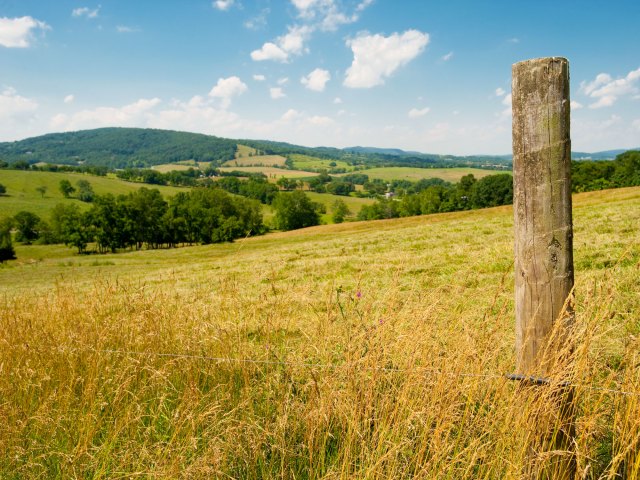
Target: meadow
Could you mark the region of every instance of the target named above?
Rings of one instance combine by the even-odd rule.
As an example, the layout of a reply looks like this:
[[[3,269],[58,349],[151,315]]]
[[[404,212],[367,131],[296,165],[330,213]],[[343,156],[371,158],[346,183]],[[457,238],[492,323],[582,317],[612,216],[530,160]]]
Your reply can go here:
[[[299,154],[290,154],[294,168],[301,170],[318,170],[323,169],[328,171],[332,168],[344,168],[348,171],[353,171],[354,167],[345,161],[339,160],[324,159],[307,155]]]
[[[126,182],[111,175],[105,177],[78,173],[27,171],[2,169],[0,173],[0,183],[7,188],[6,194],[0,197],[0,219],[14,215],[20,211],[25,210],[34,213],[43,218],[48,218],[55,205],[64,201],[75,203],[82,208],[88,208],[90,205],[73,198],[65,199],[59,189],[60,180],[66,179],[75,187],[78,180],[85,180],[89,182],[96,194],[101,195],[108,193],[115,195],[126,194],[136,191],[141,187],[156,188],[166,197],[174,195],[178,192],[187,190],[183,187],[157,186],[144,185],[139,183]],[[46,187],[44,196],[36,189],[40,187]]]
[[[223,172],[230,172],[235,171],[249,173],[261,173],[267,176],[270,181],[274,182],[281,178],[304,178],[316,176],[317,174],[313,172],[294,170],[290,170],[282,168],[263,166],[247,166],[243,167],[228,166],[224,167],[220,167],[219,170]]]
[[[242,156],[228,161],[223,164],[223,167],[240,167],[261,166],[268,167],[279,166],[284,167],[286,159],[285,157],[278,155],[256,155],[254,156]]]
[[[0,265],[0,473],[0,478],[324,478],[518,479],[527,467],[539,468],[564,452],[550,451],[531,426],[554,416],[557,383],[542,387],[519,386],[503,377],[514,369],[513,266],[512,209],[502,208],[316,227],[211,246],[79,256],[61,246],[17,246],[18,260]],[[638,478],[640,474],[640,249],[640,187],[575,195],[574,203],[577,321],[570,369],[576,404],[575,454],[580,478]]]

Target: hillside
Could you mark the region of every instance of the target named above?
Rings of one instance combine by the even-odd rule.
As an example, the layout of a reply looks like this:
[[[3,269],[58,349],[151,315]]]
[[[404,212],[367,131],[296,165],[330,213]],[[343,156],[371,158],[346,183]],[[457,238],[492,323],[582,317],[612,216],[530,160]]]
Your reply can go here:
[[[444,478],[467,479],[520,478],[526,460],[532,420],[554,414],[554,387],[519,388],[502,375],[513,370],[513,228],[511,207],[319,227],[208,246],[83,257],[57,246],[17,246],[18,259],[0,267],[0,392],[2,411],[0,478],[52,478],[137,476],[209,478]],[[640,290],[640,188],[636,187],[574,195],[575,261],[578,324],[574,375],[578,405],[576,452],[579,471],[588,471],[592,478],[613,478],[626,470],[633,479],[640,427],[638,374]]]
[[[187,160],[194,160],[200,162],[222,162],[234,158],[236,150],[236,141],[200,134],[164,130],[129,128],[103,128],[92,130],[50,134],[14,142],[0,143],[0,159],[11,163],[22,160],[31,163],[40,162],[75,165],[82,164],[106,166],[110,168],[144,167]]]

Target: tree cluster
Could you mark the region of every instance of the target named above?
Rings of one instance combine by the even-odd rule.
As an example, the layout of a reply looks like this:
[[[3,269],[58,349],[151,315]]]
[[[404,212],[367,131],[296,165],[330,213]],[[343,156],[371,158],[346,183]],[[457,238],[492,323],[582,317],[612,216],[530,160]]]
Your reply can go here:
[[[181,192],[166,201],[157,189],[143,188],[130,194],[115,196],[111,194],[95,196],[90,209],[84,212],[74,203],[57,204],[53,209],[49,224],[31,212],[23,211],[11,218],[4,227],[5,231],[16,230],[16,240],[20,242],[62,243],[77,248],[79,253],[85,252],[88,245],[94,243],[98,252],[115,252],[120,249],[173,247],[182,244],[205,244],[229,241],[250,235],[262,234],[265,230],[260,205],[252,200],[234,197],[219,189],[197,188],[187,192]],[[0,243],[5,239],[0,230]]]
[[[572,188],[574,192],[580,192],[623,187],[636,186],[640,186],[640,151],[636,150],[632,150],[623,153],[617,156],[615,160],[609,161],[572,161]]]
[[[358,215],[358,220],[370,220],[464,210],[511,204],[513,199],[513,180],[511,174],[503,174],[491,175],[478,180],[471,174],[464,176],[458,183],[453,184],[440,180],[431,182],[427,181],[418,182],[407,189],[417,193],[407,193],[398,200],[388,199],[381,199],[372,205],[363,207]]]

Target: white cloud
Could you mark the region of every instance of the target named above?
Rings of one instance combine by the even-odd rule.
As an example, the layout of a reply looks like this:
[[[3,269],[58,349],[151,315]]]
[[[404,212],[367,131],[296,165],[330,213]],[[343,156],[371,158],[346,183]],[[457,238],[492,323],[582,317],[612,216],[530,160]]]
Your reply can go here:
[[[95,9],[91,9],[88,7],[83,7],[77,8],[72,10],[72,17],[86,17],[92,19],[97,18],[99,14],[100,6]]]
[[[380,34],[370,35],[362,35],[347,41],[347,45],[352,49],[354,56],[352,64],[347,70],[344,85],[351,88],[368,88],[383,84],[385,79],[391,75],[400,67],[407,64],[421,53],[429,42],[429,35],[415,30],[409,30],[401,34],[395,33],[386,38]]]
[[[520,39],[515,37],[514,37],[507,40],[508,43],[518,44],[520,41]]]
[[[267,26],[267,18],[270,12],[270,8],[264,8],[258,15],[245,21],[243,24],[245,28],[252,30],[258,30]]]
[[[301,113],[294,109],[289,109],[282,115],[281,120],[285,122],[288,122],[299,118],[302,116]]]
[[[65,104],[73,103],[75,99],[74,95],[70,94],[66,96],[65,96],[63,101],[64,101]]]
[[[20,96],[14,88],[6,87],[0,94],[0,119],[6,120],[11,119],[28,117],[33,115],[38,108],[38,104],[35,100]]]
[[[453,57],[454,53],[452,51],[442,56],[442,60],[444,61],[448,61],[449,60]]]
[[[270,97],[273,99],[277,99],[285,97],[286,95],[283,91],[283,89],[279,87],[274,87],[270,88]]]
[[[251,58],[255,61],[262,61],[271,60],[281,62],[288,62],[291,55],[300,55],[308,51],[305,45],[313,31],[312,27],[304,25],[289,27],[288,33],[279,37],[273,42],[267,42],[259,49],[251,52]]]
[[[583,108],[583,105],[580,103],[576,101],[571,101],[570,104],[571,110],[577,110]]]
[[[33,37],[34,30],[47,30],[51,28],[45,23],[28,16],[16,18],[0,17],[0,45],[9,48],[24,48],[29,47]]]
[[[116,25],[116,31],[119,33],[135,33],[141,31],[137,28],[122,25],[118,25],[117,27]]]
[[[509,93],[502,99],[502,103],[503,105],[511,107],[512,103],[512,95],[513,94]]]
[[[356,7],[352,13],[349,13],[340,8],[339,4],[334,0],[291,0],[298,13],[298,17],[306,21],[311,21],[315,22],[318,28],[323,31],[335,31],[339,26],[349,24],[356,22],[359,18],[360,13],[374,2],[371,0],[362,0]]]
[[[506,92],[503,88],[499,87],[495,89],[495,95],[499,97],[504,96]]]
[[[307,122],[311,124],[311,125],[320,126],[325,126],[330,125],[334,123],[334,120],[329,117],[323,116],[319,116],[315,115],[317,116],[312,116],[307,119]]]
[[[334,97],[333,103],[336,104],[342,104],[343,102],[341,98],[340,97],[336,97],[335,99]]]
[[[305,77],[301,77],[301,83],[308,89],[314,91],[320,92],[324,91],[326,84],[331,78],[329,71],[320,68],[316,68]]]
[[[212,2],[212,6],[217,9],[221,11],[226,11],[230,9],[233,5],[234,4],[234,0],[216,0]]]
[[[289,82],[289,78],[287,77],[282,77],[277,80],[277,84],[282,86],[283,85],[287,84]]]
[[[580,91],[589,97],[597,100],[589,105],[589,108],[594,109],[612,106],[617,101],[619,97],[630,95],[635,98],[640,91],[637,85],[640,79],[640,68],[630,72],[623,78],[614,79],[607,73],[599,73],[594,80],[590,82],[582,82],[580,86]]]
[[[430,107],[426,107],[421,109],[413,108],[408,112],[408,117],[411,118],[418,118],[424,116],[430,111]]]
[[[222,99],[222,109],[227,108],[230,104],[233,97],[243,94],[248,88],[246,84],[240,80],[240,78],[236,76],[232,76],[227,78],[219,78],[217,84],[213,87],[209,93],[209,96]]]
[[[260,74],[255,74],[257,75],[253,75],[253,79],[256,81],[260,82],[265,81],[266,77],[265,76]]]
[[[142,126],[145,124],[148,112],[162,102],[159,98],[143,99],[121,107],[100,107],[93,109],[82,110],[71,115],[59,114],[54,116],[51,120],[51,127],[64,130],[74,130],[112,126]]]
[[[637,119],[632,122],[632,127],[639,131],[640,133],[640,119]]]

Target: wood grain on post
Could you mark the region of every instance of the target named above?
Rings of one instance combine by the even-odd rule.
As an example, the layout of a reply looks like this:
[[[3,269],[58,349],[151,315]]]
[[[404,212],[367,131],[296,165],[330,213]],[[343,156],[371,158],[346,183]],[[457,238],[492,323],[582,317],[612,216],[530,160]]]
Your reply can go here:
[[[516,366],[519,373],[543,377],[549,375],[556,361],[554,348],[549,348],[549,337],[557,322],[563,322],[561,326],[573,321],[573,302],[571,297],[574,284],[572,231],[570,113],[568,61],[564,58],[553,57],[522,61],[512,66],[513,152],[515,238]]]

